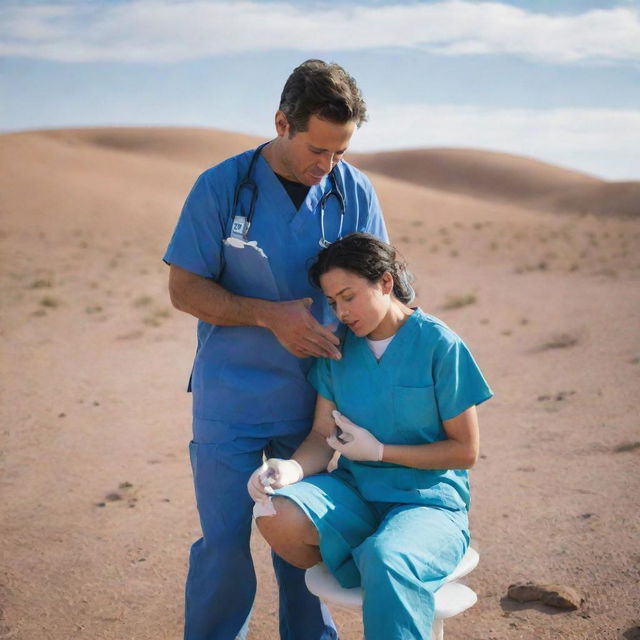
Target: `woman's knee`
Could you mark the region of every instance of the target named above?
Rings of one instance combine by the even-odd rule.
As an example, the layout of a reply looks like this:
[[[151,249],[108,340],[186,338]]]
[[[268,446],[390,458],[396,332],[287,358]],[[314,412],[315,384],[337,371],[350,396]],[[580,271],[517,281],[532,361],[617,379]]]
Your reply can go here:
[[[317,530],[302,509],[293,502],[287,498],[275,496],[271,501],[277,514],[270,516],[261,516],[256,519],[256,523],[263,536],[269,542],[273,539],[289,538],[293,540],[298,540],[306,544],[319,544]]]
[[[271,500],[277,515],[256,517],[256,525],[265,539],[276,553],[292,564],[301,568],[308,568],[317,563],[320,559],[318,547],[319,543],[319,538],[316,528],[303,511],[293,501],[283,497],[275,497]]]

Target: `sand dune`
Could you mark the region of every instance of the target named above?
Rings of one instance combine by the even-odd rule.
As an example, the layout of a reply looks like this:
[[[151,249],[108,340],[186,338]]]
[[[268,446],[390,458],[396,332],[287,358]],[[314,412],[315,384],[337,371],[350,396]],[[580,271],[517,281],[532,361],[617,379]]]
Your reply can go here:
[[[189,544],[199,536],[186,446],[190,437],[190,401],[184,390],[195,345],[195,320],[170,308],[162,255],[185,196],[197,175],[210,165],[257,142],[256,138],[210,130],[140,128],[45,131],[0,136],[0,292],[0,357],[2,439],[0,465],[3,507],[0,519],[0,636],[20,640],[176,640],[181,634],[182,592]],[[472,537],[482,560],[468,580],[480,596],[477,606],[447,624],[447,638],[471,640],[615,640],[637,634],[637,573],[632,561],[638,554],[638,427],[640,228],[637,217],[638,183],[616,184],[526,159],[475,151],[428,150],[356,157],[361,166],[367,165],[383,205],[391,235],[416,273],[420,306],[448,322],[469,343],[497,396],[480,410],[483,454],[473,473]],[[581,590],[587,601],[579,611],[560,613],[543,605],[518,605],[504,598],[508,585],[521,580],[564,583]],[[250,638],[258,640],[277,638],[277,601],[267,548],[257,535],[252,543],[259,586]],[[343,640],[361,638],[358,616],[336,610]],[[590,214],[571,215],[584,206]]]
[[[258,137],[209,129],[169,128],[150,127],[146,128],[109,127],[105,128],[65,129],[39,132],[35,135],[42,135],[66,144],[83,144],[87,146],[148,155],[169,160],[184,162],[202,167],[211,166],[226,158],[225,151],[239,152],[256,145],[261,141]]]
[[[640,181],[627,181],[625,182],[601,182],[582,185],[559,190],[545,197],[541,197],[539,201],[540,206],[553,211],[561,212],[565,211],[586,214],[592,213],[607,216],[640,217]]]
[[[368,154],[349,154],[349,160],[364,170],[444,192],[471,196],[474,200],[485,199],[501,201],[520,206],[548,211],[617,216],[640,216],[640,182],[608,182],[585,174],[524,157],[501,153],[468,149],[420,149]],[[262,140],[258,137],[213,130],[177,128],[115,128],[68,129],[4,135],[3,147],[5,153],[29,153],[29,145],[43,147],[57,142],[57,152],[64,154],[64,147],[79,159],[83,153],[104,151],[103,158],[115,152],[156,162],[174,162],[198,168],[212,166],[227,157],[226,150],[233,154],[256,145]]]
[[[528,158],[508,154],[468,149],[419,149],[368,154],[355,154],[351,158],[355,164],[365,170],[383,174],[424,186],[446,191],[470,195],[476,198],[487,198],[548,211],[627,216],[640,216],[640,182],[613,183],[604,181],[580,172],[569,170]]]
[[[186,192],[199,172],[223,160],[227,150],[234,153],[257,144],[257,138],[208,130],[204,131],[186,129],[102,128],[41,131],[5,135],[1,137],[0,156],[4,175],[2,197],[4,215],[23,223],[25,215],[44,227],[62,225],[82,224],[89,215],[100,229],[111,224],[135,225],[156,224],[159,211],[169,207],[174,211],[178,210]],[[14,208],[13,203],[20,203],[19,209]]]

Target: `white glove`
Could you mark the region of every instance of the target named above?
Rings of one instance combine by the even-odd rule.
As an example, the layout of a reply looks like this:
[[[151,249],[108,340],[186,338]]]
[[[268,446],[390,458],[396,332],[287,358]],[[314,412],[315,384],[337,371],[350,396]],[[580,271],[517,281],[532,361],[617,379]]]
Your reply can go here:
[[[269,495],[273,494],[273,490],[292,484],[299,481],[304,477],[304,473],[299,463],[293,459],[287,460],[276,458],[270,458],[257,469],[252,474],[247,484],[248,491],[251,497],[255,502],[268,500]]]
[[[332,413],[337,427],[337,431],[327,439],[327,443],[334,449],[351,460],[358,461],[381,461],[383,456],[384,445],[379,441],[367,430],[355,424],[335,409]]]

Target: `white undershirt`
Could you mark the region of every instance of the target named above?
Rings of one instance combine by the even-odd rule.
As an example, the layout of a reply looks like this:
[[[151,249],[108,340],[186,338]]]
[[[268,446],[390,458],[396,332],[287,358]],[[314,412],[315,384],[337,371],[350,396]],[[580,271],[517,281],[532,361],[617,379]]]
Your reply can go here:
[[[388,338],[380,340],[372,340],[368,338],[366,339],[369,347],[377,360],[379,361],[386,350],[388,346],[395,336],[395,334]]]

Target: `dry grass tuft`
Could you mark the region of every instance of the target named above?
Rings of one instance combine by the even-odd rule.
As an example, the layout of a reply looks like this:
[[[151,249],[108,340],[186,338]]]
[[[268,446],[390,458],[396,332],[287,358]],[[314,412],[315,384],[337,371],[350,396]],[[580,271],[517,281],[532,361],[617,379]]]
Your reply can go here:
[[[51,288],[54,285],[50,279],[39,279],[34,281],[30,284],[28,288],[33,289]]]
[[[138,297],[132,302],[133,306],[138,308],[143,307],[150,305],[153,301],[152,297],[147,295],[143,295]]]
[[[631,442],[623,443],[613,448],[614,453],[631,452],[640,449],[640,441]]]
[[[467,294],[465,295],[453,296],[449,296],[447,300],[443,306],[443,309],[447,310],[461,308],[476,303],[477,301],[475,294]]]
[[[165,308],[159,308],[152,311],[151,315],[149,315],[142,319],[143,324],[153,327],[157,327],[161,326],[162,322],[166,319],[171,316],[171,309]]]
[[[46,296],[40,300],[40,305],[44,307],[51,308],[56,308],[60,306],[60,301],[57,299],[51,296]]]
[[[103,311],[103,307],[98,304],[94,304],[96,305],[90,305],[86,307],[85,308],[85,313],[90,314],[94,314],[99,313]]]
[[[555,334],[548,342],[541,345],[540,350],[545,350],[569,348],[578,344],[579,340],[577,336],[567,333]]]

